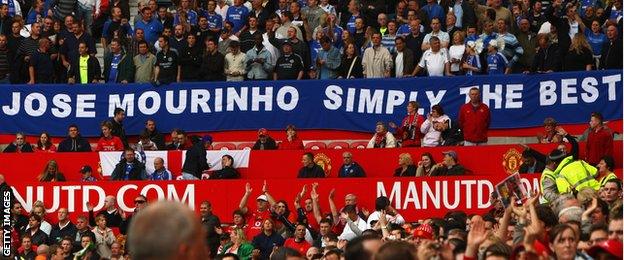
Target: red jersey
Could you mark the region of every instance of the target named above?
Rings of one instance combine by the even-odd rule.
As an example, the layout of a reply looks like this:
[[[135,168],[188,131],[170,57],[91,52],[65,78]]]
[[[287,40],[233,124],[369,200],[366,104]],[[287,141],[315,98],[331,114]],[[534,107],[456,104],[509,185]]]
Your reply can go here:
[[[97,147],[95,151],[123,151],[124,147],[122,142],[120,138],[116,136],[113,136],[109,139],[104,138],[106,137],[101,137],[98,142]]]
[[[248,240],[251,241],[254,237],[262,232],[263,221],[271,217],[270,211],[268,209],[266,210],[261,212],[257,210],[255,210],[252,212],[248,211],[246,215],[245,216],[246,221],[247,219],[247,224],[248,232],[246,233],[248,236]]]
[[[613,135],[610,129],[603,126],[596,130],[590,130],[588,134],[586,145],[585,161],[586,161],[592,165],[597,165],[600,161],[601,157],[606,155],[613,156]]]
[[[308,224],[312,230],[318,231],[320,229],[320,225],[317,221],[315,217],[313,212],[306,212],[306,216],[308,223]]]
[[[489,107],[483,103],[480,103],[476,108],[470,103],[462,105],[459,112],[459,125],[463,132],[465,140],[470,142],[477,143],[487,142],[488,138],[487,133],[489,128],[490,122],[490,114]]]
[[[421,144],[421,139],[424,137],[420,130],[421,125],[424,121],[424,117],[415,113],[413,114],[408,114],[402,121],[401,125],[397,129],[397,135],[402,141],[402,147],[415,147],[413,146],[419,147]]]
[[[296,242],[295,239],[296,238],[290,238],[286,240],[283,246],[286,247],[288,247],[294,249],[298,251],[303,255],[307,255],[306,254],[308,250],[312,245],[309,243],[304,239],[300,242]]]
[[[304,147],[303,142],[298,138],[296,138],[291,141],[288,141],[288,139],[286,139],[279,144],[278,149],[281,150],[300,150],[304,149]]]

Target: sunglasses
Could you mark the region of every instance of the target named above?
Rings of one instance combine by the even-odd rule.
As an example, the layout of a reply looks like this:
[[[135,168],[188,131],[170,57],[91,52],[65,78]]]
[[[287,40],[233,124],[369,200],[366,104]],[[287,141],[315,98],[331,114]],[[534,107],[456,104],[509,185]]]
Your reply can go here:
[[[142,204],[146,202],[145,200],[135,200],[134,203],[137,204]]]

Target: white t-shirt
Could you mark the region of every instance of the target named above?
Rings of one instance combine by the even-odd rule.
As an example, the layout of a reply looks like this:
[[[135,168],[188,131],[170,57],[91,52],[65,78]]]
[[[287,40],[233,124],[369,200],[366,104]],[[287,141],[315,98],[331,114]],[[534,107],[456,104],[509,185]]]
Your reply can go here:
[[[339,239],[344,240],[350,241],[358,236],[350,227],[348,223],[347,223],[344,228],[342,233],[339,237]],[[361,232],[367,229],[367,224],[365,221],[358,217],[358,219],[354,222],[357,227],[360,231]]]
[[[449,62],[448,53],[446,49],[442,48],[439,52],[434,53],[430,49],[424,52],[422,57],[418,65],[420,67],[426,70],[429,76],[444,76],[445,64]]]
[[[397,55],[395,61],[395,74],[397,78],[399,78],[403,76],[403,52],[397,52]]]
[[[449,49],[449,63],[453,59],[461,60],[462,59],[465,52],[465,45],[452,45]],[[460,63],[451,63],[451,69],[450,67],[451,72],[458,72],[460,69]]]
[[[397,216],[392,216],[388,214],[386,214],[386,218],[389,224],[390,223],[401,225],[405,223],[405,222],[404,218],[399,214],[395,215]],[[374,221],[378,221],[381,214],[379,211],[374,211],[376,212],[371,213],[367,219],[367,229],[372,229],[373,227],[372,222]]]

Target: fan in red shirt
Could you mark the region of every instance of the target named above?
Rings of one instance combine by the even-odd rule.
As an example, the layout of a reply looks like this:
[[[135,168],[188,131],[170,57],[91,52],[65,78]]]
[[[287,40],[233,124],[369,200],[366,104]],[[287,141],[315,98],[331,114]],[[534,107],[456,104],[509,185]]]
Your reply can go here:
[[[421,125],[424,121],[424,117],[418,114],[418,110],[419,106],[416,101],[409,101],[407,107],[407,114],[402,121],[400,128],[395,123],[391,122],[389,124],[390,128],[396,129],[396,136],[402,140],[401,147],[420,147],[423,135],[420,130]]]
[[[285,241],[284,246],[287,247],[294,249],[301,253],[302,255],[306,255],[307,251],[312,245],[308,242],[305,240],[306,228],[305,224],[301,223],[297,223],[293,238],[290,238]]]
[[[97,146],[96,151],[123,151],[124,147],[122,142],[120,138],[116,136],[113,136],[111,131],[112,127],[111,123],[108,121],[106,121],[101,124],[102,136],[99,140]]]
[[[586,156],[585,160],[592,165],[597,165],[602,157],[607,155],[613,157],[613,134],[611,130],[603,124],[603,118],[601,114],[597,112],[591,113],[590,123],[590,127],[588,131],[586,146]]]
[[[488,106],[481,102],[480,90],[475,87],[470,89],[469,94],[470,102],[461,106],[458,121],[463,132],[465,141],[464,145],[467,146],[483,145],[487,143],[488,139],[487,133],[490,125],[490,111]]]
[[[278,147],[278,149],[283,150],[300,150],[304,149],[303,143],[302,140],[297,137],[296,129],[294,125],[288,125],[286,128],[286,139],[281,142]]]
[[[304,197],[307,192],[307,185],[304,185],[302,190],[297,196],[295,200],[294,206],[300,217],[305,215],[305,220],[312,230],[319,231],[319,222],[322,218],[320,211],[320,206],[318,200],[318,193],[316,192],[316,188],[319,184],[315,182],[312,186],[311,197],[306,199],[304,202],[304,208],[301,207],[299,201]]]
[[[272,197],[268,192],[268,187],[265,181],[263,187],[263,194],[258,196],[256,200],[257,202],[257,209],[251,212],[247,206],[248,199],[251,194],[252,190],[251,185],[247,182],[245,189],[245,193],[240,202],[239,207],[240,211],[245,214],[245,218],[247,222],[247,230],[246,234],[250,239],[262,232],[262,228],[263,220],[268,219],[272,216],[269,209],[275,204],[275,200]]]

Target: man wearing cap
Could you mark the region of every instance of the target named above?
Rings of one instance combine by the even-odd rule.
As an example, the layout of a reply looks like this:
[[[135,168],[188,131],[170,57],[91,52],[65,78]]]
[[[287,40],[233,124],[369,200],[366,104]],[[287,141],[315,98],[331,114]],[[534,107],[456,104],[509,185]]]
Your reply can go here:
[[[157,157],[154,160],[154,172],[149,175],[149,180],[172,180],[172,175],[170,171],[165,168],[163,158]]]
[[[567,133],[562,128],[558,128],[561,135],[565,136],[572,145],[572,154],[568,156],[563,152],[559,150],[554,150],[549,154],[548,159],[553,162],[556,166],[555,170],[553,170],[553,175],[557,177],[556,182],[559,194],[580,191],[582,188],[589,187],[597,191],[600,189],[600,183],[594,178],[598,175],[595,167],[584,161],[579,159],[578,152],[578,145],[575,138]]]
[[[617,240],[613,239],[610,239],[605,241],[598,243],[591,247],[587,252],[589,256],[593,257],[593,259],[623,259],[623,246],[622,241]]]
[[[450,176],[465,175],[465,168],[458,163],[458,156],[456,152],[452,150],[443,152],[444,157],[442,162],[430,176]]]
[[[91,166],[87,165],[84,165],[80,170],[79,172],[82,174],[81,181],[84,182],[91,182],[96,181],[96,178],[92,176],[92,170]]]
[[[263,128],[260,128],[258,132],[258,140],[257,140],[252,148],[252,150],[275,150],[277,149],[277,145],[275,141],[275,140],[270,137],[267,129]]]
[[[416,245],[420,244],[422,240],[432,240],[434,239],[432,226],[428,224],[421,224],[414,230],[412,239],[413,239]]]
[[[252,238],[262,232],[262,226],[263,220],[267,219],[271,217],[271,213],[269,209],[276,203],[272,196],[268,193],[268,187],[265,182],[262,189],[263,193],[256,198],[257,204],[256,210],[252,211],[248,208],[247,203],[252,191],[251,185],[247,182],[245,189],[245,193],[241,200],[239,204],[239,210],[244,214],[247,221],[247,233],[248,237]]]
[[[297,178],[323,178],[325,177],[325,173],[323,169],[317,164],[314,161],[314,157],[312,153],[305,153],[302,157],[302,161],[303,166],[299,171]]]
[[[487,143],[488,137],[487,133],[490,125],[490,111],[488,106],[482,102],[479,88],[474,87],[469,90],[468,96],[470,101],[467,103],[461,106],[458,118],[459,125],[464,135],[464,146],[473,146],[484,145]]]
[[[208,170],[210,166],[207,161],[206,157],[207,153],[205,149],[203,139],[196,137],[198,138],[192,138],[193,146],[186,152],[185,159],[182,169],[182,178],[186,180],[197,180],[201,178],[203,171]]]
[[[502,53],[498,51],[498,40],[490,40],[487,48],[488,52],[487,59],[487,70],[489,75],[506,74],[509,67],[509,63],[506,57]]]
[[[275,70],[273,74],[273,79],[276,80],[280,79],[281,80],[286,79],[295,80],[299,80],[303,78],[304,69],[304,65],[303,60],[301,56],[295,53],[293,53],[293,49],[291,40],[285,40],[282,44],[282,55],[278,59],[275,66]]]

